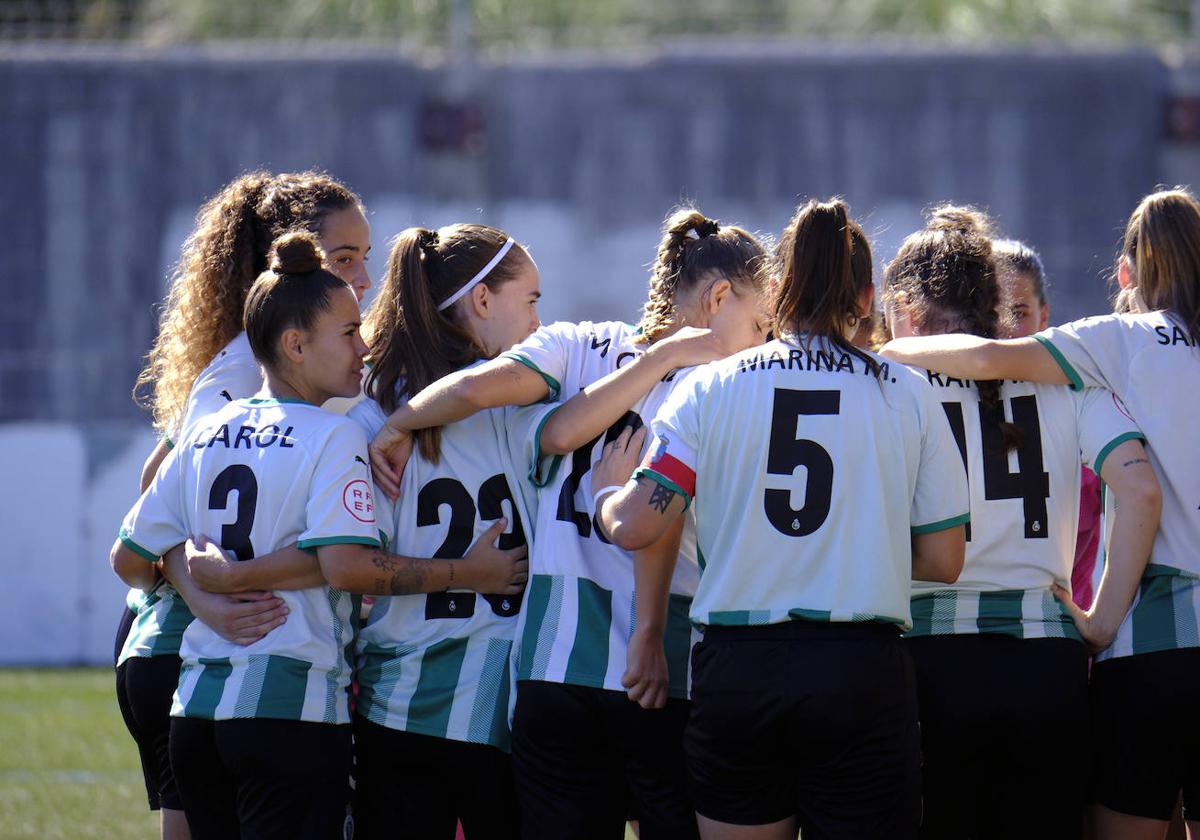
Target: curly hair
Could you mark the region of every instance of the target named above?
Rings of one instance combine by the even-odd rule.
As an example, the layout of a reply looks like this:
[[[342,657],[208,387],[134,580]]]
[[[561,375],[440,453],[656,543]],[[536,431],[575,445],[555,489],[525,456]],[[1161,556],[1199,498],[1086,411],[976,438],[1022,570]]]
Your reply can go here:
[[[171,285],[160,316],[159,331],[133,390],[135,402],[150,409],[155,428],[162,434],[173,434],[186,409],[188,395],[195,379],[223,347],[243,329],[243,311],[247,292],[254,281],[267,267],[267,254],[274,239],[292,229],[302,229],[319,236],[322,221],[330,214],[350,206],[363,207],[356,193],[321,172],[274,174],[260,170],[244,174],[227,185],[201,207],[172,274]]]
[[[971,207],[942,205],[933,209],[926,228],[909,235],[884,273],[884,296],[889,305],[906,310],[924,334],[963,332],[987,338],[998,337],[1000,288],[997,280],[991,221],[983,212]],[[982,407],[989,411],[1000,411],[1000,380],[976,381]],[[1019,426],[1002,421],[999,425],[1006,450],[1021,447],[1023,437]]]
[[[652,343],[664,337],[677,322],[676,302],[679,292],[695,288],[712,272],[736,285],[761,291],[769,280],[767,265],[767,252],[755,237],[740,227],[719,224],[694,208],[686,207],[674,211],[666,220],[651,275],[648,297],[639,326],[643,343]]]

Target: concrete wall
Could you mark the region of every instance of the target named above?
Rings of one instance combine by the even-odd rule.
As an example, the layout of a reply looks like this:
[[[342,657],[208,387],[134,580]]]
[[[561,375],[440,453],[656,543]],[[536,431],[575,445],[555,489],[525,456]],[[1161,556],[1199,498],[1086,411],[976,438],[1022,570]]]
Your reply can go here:
[[[890,257],[928,204],[945,199],[989,207],[1004,231],[1039,247],[1052,277],[1053,318],[1063,320],[1105,309],[1103,279],[1128,211],[1158,179],[1167,70],[1150,54],[924,54],[853,51],[799,52],[778,47],[618,57],[574,56],[453,70],[420,66],[384,53],[339,57],[333,49],[247,45],[222,51],[154,53],[102,50],[62,55],[27,47],[0,52],[0,229],[6,233],[0,264],[8,305],[0,307],[0,423],[0,483],[6,539],[0,551],[0,662],[93,660],[105,656],[120,598],[104,557],[121,515],[134,498],[137,468],[151,441],[128,392],[155,331],[154,305],[199,203],[242,170],[323,167],[361,192],[371,212],[378,273],[390,238],[404,226],[476,219],[503,226],[529,245],[544,275],[543,319],[637,317],[661,219],[673,204],[691,198],[710,216],[777,234],[800,197],[843,194],[874,237],[878,263]],[[479,130],[464,137],[438,132],[439,118],[477,114]]]

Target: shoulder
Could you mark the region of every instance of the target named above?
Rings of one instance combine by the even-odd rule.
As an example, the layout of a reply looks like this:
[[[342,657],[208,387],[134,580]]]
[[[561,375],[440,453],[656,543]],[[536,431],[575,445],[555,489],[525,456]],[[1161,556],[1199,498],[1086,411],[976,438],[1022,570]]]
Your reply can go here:
[[[368,436],[372,436],[380,430],[386,421],[388,415],[374,399],[365,397],[346,411],[345,417],[360,426]],[[402,399],[401,404],[406,401]]]

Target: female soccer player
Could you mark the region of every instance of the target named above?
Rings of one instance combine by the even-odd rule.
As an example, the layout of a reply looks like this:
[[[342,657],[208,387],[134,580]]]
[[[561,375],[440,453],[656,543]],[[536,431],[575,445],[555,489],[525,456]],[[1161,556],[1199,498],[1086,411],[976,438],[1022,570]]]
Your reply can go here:
[[[1190,834],[1200,834],[1200,762],[1200,732],[1193,723],[1200,700],[1200,555],[1200,453],[1193,432],[1200,378],[1200,203],[1184,189],[1151,193],[1136,207],[1127,225],[1117,271],[1129,274],[1148,310],[1144,314],[1095,317],[1055,327],[1028,338],[999,341],[964,335],[901,339],[888,344],[889,356],[957,377],[1021,379],[1048,383],[1107,387],[1119,397],[1146,436],[1146,454],[1162,487],[1162,516],[1147,566],[1107,562],[1094,606],[1086,613],[1067,603],[1084,638],[1099,654],[1092,671],[1091,708],[1097,761],[1093,790],[1098,805],[1093,814],[1099,837],[1160,838],[1182,789]]]
[[[870,245],[842,201],[810,202],[799,209],[779,244],[782,280],[773,323],[778,339],[709,365],[679,382],[654,419],[654,444],[635,480],[607,493],[599,517],[610,539],[629,550],[653,543],[696,499],[697,544],[704,565],[690,618],[707,629],[693,656],[693,708],[685,743],[702,836],[710,838],[822,836],[913,836],[919,815],[919,747],[912,667],[899,633],[909,626],[909,588],[913,577],[953,582],[961,566],[967,506],[965,482],[949,427],[927,381],[850,344],[859,319],[869,315],[872,293]]]
[[[517,697],[513,725],[513,759],[524,837],[620,838],[629,811],[639,817],[642,838],[695,836],[696,826],[686,785],[680,740],[687,713],[687,656],[693,639],[686,612],[697,574],[694,550],[670,551],[674,574],[662,584],[663,625],[635,624],[633,557],[612,545],[595,528],[591,469],[604,447],[629,427],[639,428],[669,390],[674,371],[762,341],[768,323],[760,307],[765,252],[751,234],[686,209],[669,218],[653,272],[650,295],[640,327],[614,322],[549,325],[495,360],[438,381],[395,412],[377,440],[385,451],[389,440],[403,444],[409,429],[443,424],[487,407],[531,404],[547,398],[572,397],[563,406],[539,406],[525,425],[532,430],[524,461],[538,487],[530,584],[523,607],[517,652]],[[664,660],[665,708],[645,708],[624,696],[645,676],[641,670],[623,685],[628,660],[639,647]],[[539,453],[549,456],[548,463],[535,462]],[[392,467],[381,463],[383,481]]]
[[[273,239],[296,227],[318,235],[331,271],[351,286],[359,300],[371,284],[364,265],[370,246],[370,231],[360,199],[345,186],[317,172],[275,175],[259,171],[241,175],[203,206],[177,266],[148,365],[140,375],[136,391],[142,391],[162,438],[143,469],[141,489],[145,491],[170,447],[170,440],[197,418],[221,409],[234,399],[252,396],[262,385],[262,375],[242,328],[243,307],[248,289],[267,264],[267,251]],[[182,601],[171,584],[159,579],[149,590],[132,589],[117,635],[117,695],[124,719],[139,748],[151,809],[162,808],[162,835],[169,840],[186,837],[186,826],[171,775],[167,751],[170,699],[179,678],[179,641],[195,610],[208,625],[232,641],[249,645],[286,619],[284,601],[266,591],[246,591],[235,597],[211,595],[191,585],[180,555],[171,554],[172,579],[184,589]],[[283,573],[295,558],[286,554],[259,562],[268,572],[281,560]]]
[[[1065,387],[1022,382],[972,381],[927,374],[949,420],[968,475],[972,511],[964,569],[952,586],[914,582],[910,647],[916,668],[923,753],[923,838],[1080,837],[1087,775],[1046,760],[1045,745],[1052,741],[1068,755],[1086,755],[1090,744],[1080,722],[1087,720],[1088,653],[1065,607],[1055,599],[1052,586],[1070,587],[1080,501],[1080,467],[1085,463],[1101,473],[1117,500],[1112,563],[1143,566],[1158,522],[1158,486],[1144,454],[1141,433],[1105,388],[1076,393]],[[947,206],[935,210],[927,227],[909,236],[885,271],[884,293],[894,336],[964,333],[995,338],[1006,301],[1002,293],[986,216],[970,209]]]
[[[453,578],[455,565],[382,553],[366,456],[366,437],[352,421],[318,408],[327,398],[357,394],[366,347],[360,338],[358,303],[344,281],[321,268],[321,255],[311,234],[294,232],[276,241],[270,270],[259,277],[247,295],[245,323],[248,341],[267,378],[258,398],[237,401],[189,426],[127,518],[112,553],[113,568],[134,586],[151,582],[159,556],[194,533],[220,533],[220,545],[243,561],[293,544],[317,552],[306,581],[281,594],[293,614],[288,621],[248,647],[228,642],[198,620],[185,631],[180,653],[184,663],[173,702],[170,744],[171,762],[190,828],[194,837],[335,837],[346,816],[350,762],[347,651],[358,623],[358,600],[347,593],[395,594],[443,589]],[[459,560],[458,569],[475,579],[470,564]]]
[[[509,661],[521,598],[520,594],[478,596],[455,585],[449,591],[377,599],[358,641],[358,693],[355,719],[357,835],[367,838],[452,839],[460,819],[467,838],[516,838],[519,830],[509,751]],[[372,367],[367,384],[368,397],[348,413],[373,436],[390,413],[440,377],[499,354],[538,328],[539,272],[524,248],[498,229],[477,224],[458,224],[436,230],[412,228],[401,233],[394,244],[378,298],[368,314]],[[392,507],[392,545],[410,554],[457,559],[496,520],[505,516],[512,526],[500,539],[501,548],[521,546],[532,522],[515,478],[506,477],[504,411],[482,412],[442,428],[417,432],[418,448],[406,465],[399,499]]]

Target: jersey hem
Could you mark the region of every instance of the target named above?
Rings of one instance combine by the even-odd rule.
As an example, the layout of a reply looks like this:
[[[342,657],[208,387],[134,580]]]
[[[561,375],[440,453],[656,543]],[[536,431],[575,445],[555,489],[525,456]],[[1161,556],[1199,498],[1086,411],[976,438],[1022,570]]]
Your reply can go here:
[[[683,496],[685,502],[684,513],[691,506],[692,498],[683,488],[666,476],[648,467],[639,467],[634,473],[632,477],[636,479],[644,476],[669,489]]]
[[[519,353],[510,351],[501,354],[503,358],[511,359],[527,367],[542,377],[550,391],[547,397],[540,402],[553,402],[558,400],[561,394],[561,387],[559,382],[552,376],[542,371],[531,359]]]
[[[964,525],[970,522],[970,515],[969,512],[958,516],[936,522],[920,525],[910,527],[911,535],[921,535],[943,531],[959,525]]]
[[[1036,333],[1033,337],[1047,350],[1069,380],[1070,387],[1076,391],[1083,390],[1084,386],[1082,379],[1076,371],[1050,339]]]
[[[1140,432],[1127,432],[1115,438],[1102,448],[1095,461],[1093,470],[1098,476],[1102,468],[1104,462],[1113,449],[1125,442],[1132,440],[1140,440],[1144,442],[1146,439],[1144,434]]]

